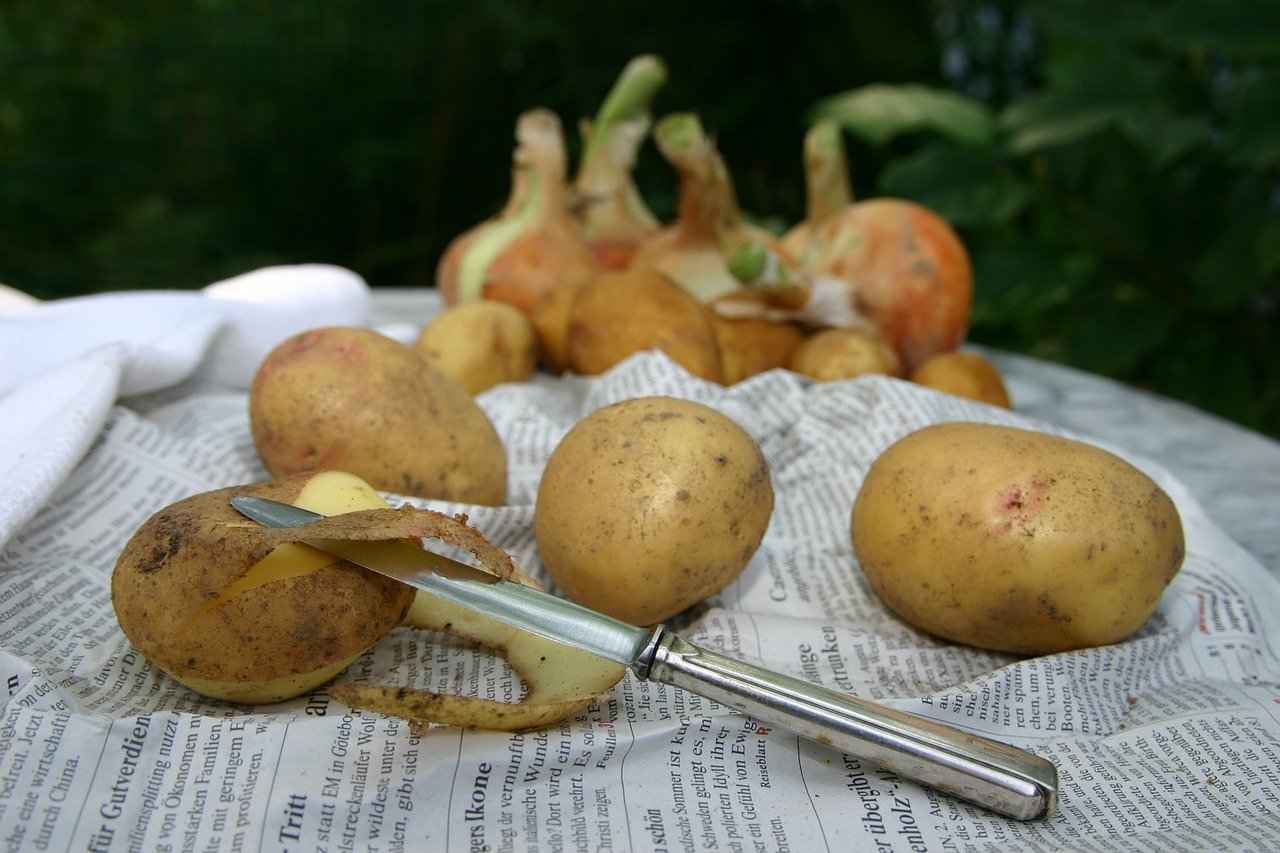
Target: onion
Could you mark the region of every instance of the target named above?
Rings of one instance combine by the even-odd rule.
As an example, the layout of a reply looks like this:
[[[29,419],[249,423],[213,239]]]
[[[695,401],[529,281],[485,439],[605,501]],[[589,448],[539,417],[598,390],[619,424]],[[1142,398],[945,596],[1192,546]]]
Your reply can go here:
[[[666,117],[655,127],[654,136],[659,149],[678,172],[680,185],[677,222],[643,244],[633,260],[634,267],[657,269],[705,304],[734,300],[736,296],[748,296],[753,306],[761,304],[751,291],[772,291],[781,297],[790,292],[803,293],[789,257],[772,234],[746,222],[738,206],[730,175],[713,141],[705,133],[696,115],[684,113]]]
[[[574,210],[582,229],[582,234],[600,266],[606,269],[626,269],[640,244],[658,231],[660,223],[649,210],[634,184],[632,173],[638,150],[647,134],[651,121],[648,110],[651,99],[668,78],[666,68],[658,57],[645,54],[629,62],[606,98],[594,120],[582,122],[584,149],[574,185]]]
[[[806,221],[789,231],[782,240],[783,248],[798,260],[803,274],[810,279],[810,298],[795,318],[815,325],[850,326],[867,319],[899,354],[909,371],[937,353],[957,349],[967,333],[972,299],[972,267],[962,242],[946,221],[920,205],[904,200],[885,198],[852,203],[845,154],[838,126],[827,121],[814,126],[805,139],[805,161],[808,189],[808,213]]]
[[[437,270],[437,284],[447,305],[487,299],[509,303],[528,314],[541,296],[558,286],[582,284],[596,273],[595,258],[580,236],[578,224],[570,214],[568,189],[566,185],[566,154],[559,118],[547,109],[535,109],[522,114],[517,121],[511,197],[500,214],[457,237],[445,251]]]

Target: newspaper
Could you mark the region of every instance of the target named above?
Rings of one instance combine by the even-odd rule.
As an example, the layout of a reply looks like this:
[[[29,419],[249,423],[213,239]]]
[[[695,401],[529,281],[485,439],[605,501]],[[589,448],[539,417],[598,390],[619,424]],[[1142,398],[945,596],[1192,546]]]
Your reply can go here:
[[[816,745],[678,689],[627,678],[570,724],[524,734],[411,728],[402,720],[346,708],[322,690],[284,704],[253,709],[203,699],[152,668],[124,639],[112,611],[108,582],[122,543],[150,513],[191,493],[265,478],[249,435],[244,394],[177,394],[120,405],[70,479],[0,555],[0,851],[539,851],[897,851],[1138,851],[1269,850],[1280,848],[1280,625],[1280,588],[1257,562],[1215,528],[1184,488],[1148,461],[1133,459],[1171,494],[1183,515],[1187,562],[1148,624],[1134,637],[1111,647],[1026,659],[949,645],[908,627],[884,609],[859,573],[849,539],[849,513],[864,473],[880,451],[907,432],[936,421],[963,419],[1027,425],[1020,417],[886,378],[820,385],[777,371],[728,389],[698,381],[658,354],[642,354],[599,379],[551,378],[492,390],[479,399],[509,448],[510,505],[468,509],[472,523],[543,580],[532,532],[533,501],[543,464],[566,430],[597,407],[635,396],[666,394],[705,402],[736,420],[758,440],[771,465],[777,507],[763,545],[737,581],[682,619],[686,636],[737,657],[1017,745],[1053,759],[1061,771],[1061,811],[1050,820],[1019,824],[934,792],[868,762]],[[439,635],[400,628],[354,665],[359,677],[514,701],[522,688],[504,661]]]

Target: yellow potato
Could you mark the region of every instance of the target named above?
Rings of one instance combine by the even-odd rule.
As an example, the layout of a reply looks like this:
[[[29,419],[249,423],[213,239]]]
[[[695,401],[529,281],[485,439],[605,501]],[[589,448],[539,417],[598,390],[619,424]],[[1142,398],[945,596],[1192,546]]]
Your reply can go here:
[[[666,397],[647,397],[604,407],[578,423],[553,451],[540,482],[535,511],[535,530],[540,556],[556,583],[574,600],[633,624],[648,625],[667,618],[725,587],[742,571],[761,542],[772,512],[773,494],[767,462],[753,439],[734,422],[707,406]]]
[[[602,373],[635,353],[652,349],[659,349],[694,375],[717,382],[723,378],[718,347],[707,310],[700,302],[655,270],[633,269],[624,272],[603,274],[581,289],[573,301],[568,336],[570,363],[574,371],[588,376]]]
[[[1010,399],[999,372],[989,361],[976,353],[953,351],[933,356],[917,368],[909,377],[912,382],[957,396],[1011,409]]]
[[[250,396],[250,420],[254,445],[273,477],[337,468],[356,474],[377,488],[405,494],[485,505],[501,505],[506,496],[506,453],[491,423],[461,386],[440,374],[415,350],[367,329],[329,327],[302,333],[281,343],[266,358],[254,378]]]
[[[846,328],[823,330],[806,339],[792,354],[789,366],[792,371],[824,382],[849,379],[868,374],[900,375],[901,363],[895,351],[873,332]]]
[[[975,423],[946,423],[915,431],[889,448],[871,465],[852,511],[852,540],[859,565],[873,589],[890,609],[917,628],[960,643],[1006,652],[1040,654],[1118,642],[1141,627],[1180,568],[1184,555],[1183,527],[1173,502],[1150,478],[1120,458],[1087,444],[1026,430]]]
[[[424,327],[414,346],[441,373],[460,384],[473,396],[501,383],[526,381],[535,370],[537,358],[537,342],[532,324],[521,311],[507,304],[493,301],[477,301],[459,305],[442,312]]]

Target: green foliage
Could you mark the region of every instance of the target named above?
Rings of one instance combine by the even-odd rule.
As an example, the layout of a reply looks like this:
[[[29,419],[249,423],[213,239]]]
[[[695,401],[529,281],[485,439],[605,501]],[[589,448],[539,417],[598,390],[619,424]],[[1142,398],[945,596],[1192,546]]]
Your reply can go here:
[[[980,75],[985,99],[910,87],[868,86],[825,100],[817,109],[878,146],[890,157],[878,173],[876,192],[915,199],[945,216],[960,230],[974,257],[977,284],[973,339],[1065,362],[1183,399],[1273,435],[1280,435],[1280,351],[1270,335],[1280,304],[1280,46],[1278,5],[1232,0],[1212,4],[1139,1],[1117,16],[1114,4],[1091,0],[1044,5],[958,1],[944,4],[943,20],[957,30],[978,21],[990,56],[1008,58],[990,42],[1037,40],[1041,59],[1030,84],[1023,69],[994,86],[991,79],[1011,70],[970,53],[950,82],[959,89]],[[960,126],[994,128],[988,135],[955,131]]]
[[[855,192],[914,197],[957,225],[974,258],[978,282],[972,339],[1078,365],[1182,399],[1280,436],[1280,361],[1270,335],[1280,298],[1280,4],[1248,1],[1103,3],[1099,0],[911,0],[893,4],[763,3],[704,2],[567,0],[534,6],[514,0],[254,3],[247,0],[198,0],[192,3],[9,0],[0,14],[0,280],[46,298],[118,288],[192,287],[272,262],[328,261],[354,268],[375,285],[428,285],[448,240],[498,210],[507,195],[514,117],[534,105],[554,108],[569,129],[594,112],[626,59],[650,51],[664,56],[671,80],[657,97],[657,114],[694,109],[717,139],[752,218],[780,228],[803,215],[802,135],[815,113],[837,115],[852,132]],[[676,188],[668,165],[647,145],[638,164],[640,188],[657,214],[671,216]]]

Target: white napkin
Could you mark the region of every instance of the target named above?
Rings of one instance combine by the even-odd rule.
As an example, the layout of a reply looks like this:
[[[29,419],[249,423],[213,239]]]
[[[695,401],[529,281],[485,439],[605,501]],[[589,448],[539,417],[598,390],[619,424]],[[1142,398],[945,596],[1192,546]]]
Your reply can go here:
[[[36,513],[93,442],[117,398],[159,390],[187,379],[201,368],[201,378],[219,385],[247,389],[259,363],[276,344],[295,333],[324,325],[367,325],[370,297],[365,281],[350,270],[328,265],[266,267],[213,285],[195,293],[163,291],[116,293],[39,303],[9,289],[0,310],[0,444],[0,547]]]

